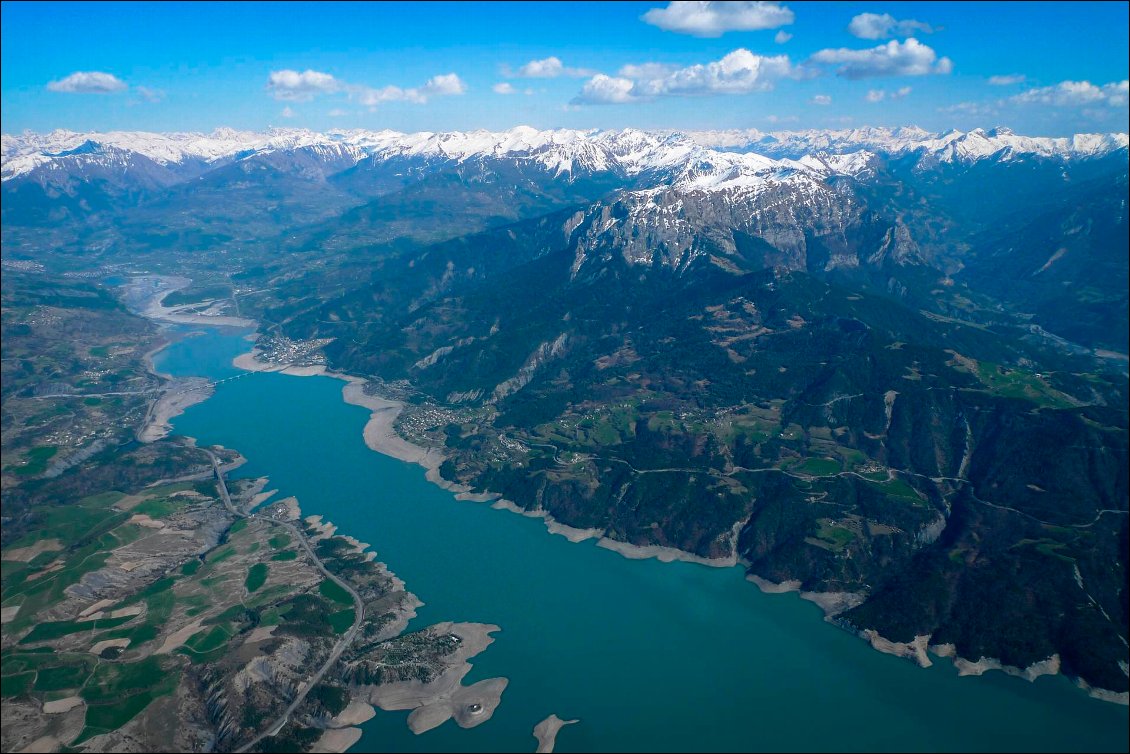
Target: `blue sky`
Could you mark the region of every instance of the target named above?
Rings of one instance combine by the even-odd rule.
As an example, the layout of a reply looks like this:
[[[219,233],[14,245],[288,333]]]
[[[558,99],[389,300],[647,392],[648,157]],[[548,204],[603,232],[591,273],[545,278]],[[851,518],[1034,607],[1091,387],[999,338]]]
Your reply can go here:
[[[221,126],[259,130],[268,126],[416,130],[502,129],[523,123],[542,128],[733,128],[784,129],[916,125],[932,130],[1000,126],[1035,135],[1127,130],[1128,3],[772,3],[490,3],[428,4],[40,3],[3,3],[0,36],[2,128],[5,134],[31,130],[209,130]]]

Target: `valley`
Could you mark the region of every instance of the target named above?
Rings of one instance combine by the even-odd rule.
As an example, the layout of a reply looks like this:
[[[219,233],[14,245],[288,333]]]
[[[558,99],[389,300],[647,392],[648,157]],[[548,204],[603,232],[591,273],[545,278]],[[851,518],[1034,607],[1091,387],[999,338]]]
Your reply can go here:
[[[1032,679],[1061,672],[1102,700],[1126,703],[1128,440],[1126,366],[1126,135],[1029,138],[1003,130],[935,134],[909,129],[776,133],[514,130],[495,133],[317,132],[5,135],[4,150],[4,701],[21,715],[4,750],[43,739],[70,746],[277,749],[351,745],[367,733],[338,719],[354,700],[412,712],[422,728],[487,721],[466,712],[472,688],[490,713],[514,673],[497,725],[525,732],[552,713],[582,721],[560,733],[575,742],[598,713],[509,701],[529,680],[486,653],[482,678],[445,641],[531,627],[497,605],[498,618],[450,594],[408,549],[385,540],[377,564],[344,522],[375,503],[335,508],[321,488],[283,470],[321,456],[316,449],[237,472],[229,502],[222,473],[264,438],[220,419],[245,411],[224,396],[286,393],[295,408],[310,400],[281,387],[288,374],[350,374],[351,401],[383,414],[380,428],[364,430],[369,445],[427,466],[429,480],[462,496],[544,519],[550,531],[626,555],[736,572],[769,593],[797,591],[854,641],[929,667],[942,657],[966,675],[997,668]],[[443,612],[402,633],[419,602],[394,575],[404,562],[443,599]],[[344,533],[259,493],[283,481]],[[382,687],[414,678],[439,690],[436,703]],[[172,376],[146,362],[169,339],[179,365]],[[83,692],[119,688],[98,673],[124,674],[125,702]],[[721,588],[687,575],[684,602]],[[170,713],[192,722],[173,737],[156,722]],[[315,430],[312,414],[308,441],[353,454]],[[724,589],[745,608],[761,595]]]

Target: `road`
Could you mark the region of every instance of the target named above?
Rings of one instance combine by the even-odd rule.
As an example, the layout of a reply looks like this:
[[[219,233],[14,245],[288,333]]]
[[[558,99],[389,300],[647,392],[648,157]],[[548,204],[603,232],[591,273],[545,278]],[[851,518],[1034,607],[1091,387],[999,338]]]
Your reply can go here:
[[[338,660],[346,648],[354,641],[364,619],[364,603],[360,595],[352,586],[328,571],[312,547],[304,532],[297,526],[289,522],[261,515],[242,513],[233,504],[217,457],[211,450],[203,449],[210,459],[223,503],[229,512],[236,517],[263,521],[283,527],[290,531],[301,544],[315,566],[321,574],[348,592],[354,600],[355,617],[353,624],[336,644],[324,664],[302,686],[296,696],[280,716],[262,733],[235,751],[245,752],[265,738],[275,735],[284,727],[290,716],[302,703],[311,689],[315,687]]]

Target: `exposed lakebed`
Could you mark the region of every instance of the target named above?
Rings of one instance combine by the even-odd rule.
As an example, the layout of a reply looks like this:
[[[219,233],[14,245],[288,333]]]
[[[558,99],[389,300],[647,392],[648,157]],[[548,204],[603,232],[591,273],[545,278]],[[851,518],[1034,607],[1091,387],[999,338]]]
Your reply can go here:
[[[745,580],[743,569],[627,559],[590,541],[575,544],[547,532],[542,522],[462,500],[426,481],[423,469],[370,451],[361,438],[369,410],[342,402],[343,381],[325,376],[302,378],[275,373],[256,373],[217,385],[213,396],[172,420],[175,432],[239,450],[249,460],[236,475],[268,478],[281,497],[297,495],[304,514],[322,515],[345,533],[372,544],[378,555],[424,603],[409,630],[447,619],[499,624],[495,643],[475,659],[465,684],[500,675],[511,679],[493,719],[468,731],[449,723],[416,737],[405,724],[406,712],[376,714],[356,748],[369,751],[533,751],[532,728],[551,714],[581,722],[560,729],[557,750],[860,750],[1127,750],[1127,708],[1091,699],[1060,675],[1031,683],[997,673],[963,679],[946,659],[925,670],[906,660],[875,652],[864,641],[823,621],[821,609],[792,595],[766,595]],[[241,373],[230,361],[251,346],[240,330],[210,328],[195,336],[180,339],[154,358],[159,370],[177,376],[229,377]]]

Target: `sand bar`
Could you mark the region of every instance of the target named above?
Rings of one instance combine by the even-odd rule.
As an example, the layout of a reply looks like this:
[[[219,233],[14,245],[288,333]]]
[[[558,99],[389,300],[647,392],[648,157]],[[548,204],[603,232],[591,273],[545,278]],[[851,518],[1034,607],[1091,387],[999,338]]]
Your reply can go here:
[[[533,735],[539,742],[536,751],[540,754],[551,754],[554,750],[556,737],[563,726],[578,723],[578,719],[562,720],[556,714],[552,714],[534,726]]]
[[[362,733],[362,729],[354,727],[327,730],[310,749],[311,753],[338,754],[346,751],[360,740]]]
[[[184,413],[186,409],[205,400],[212,395],[213,389],[207,380],[200,378],[177,379],[167,387],[152,407],[146,425],[138,432],[137,439],[142,442],[152,442],[165,438],[172,430],[170,420]]]
[[[342,728],[361,724],[373,718],[376,714],[375,708],[371,705],[358,700],[351,700],[345,709],[330,721],[329,727],[334,728]]]
[[[460,646],[452,653],[442,659],[446,667],[437,678],[428,683],[415,680],[359,687],[359,693],[367,695],[368,702],[387,711],[398,710],[412,710],[407,723],[414,733],[418,734],[433,729],[452,717],[460,727],[468,728],[476,726],[490,719],[508,683],[507,678],[492,678],[464,687],[461,682],[472,667],[468,659],[482,652],[493,640],[490,634],[501,629],[495,625],[488,624],[443,622],[426,629],[434,634],[452,634],[460,638]]]

